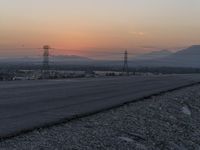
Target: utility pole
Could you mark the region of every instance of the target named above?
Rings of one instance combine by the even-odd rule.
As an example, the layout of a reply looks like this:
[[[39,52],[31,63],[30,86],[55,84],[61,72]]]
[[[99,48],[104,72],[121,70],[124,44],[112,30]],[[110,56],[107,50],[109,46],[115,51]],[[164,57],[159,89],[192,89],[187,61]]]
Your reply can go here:
[[[43,79],[45,79],[49,78],[49,52],[50,46],[46,45],[44,46],[43,47],[43,51],[44,49],[43,56],[43,64],[42,73]]]
[[[124,55],[124,59],[123,72],[127,75],[129,75],[128,64],[128,52],[129,51],[125,50]]]

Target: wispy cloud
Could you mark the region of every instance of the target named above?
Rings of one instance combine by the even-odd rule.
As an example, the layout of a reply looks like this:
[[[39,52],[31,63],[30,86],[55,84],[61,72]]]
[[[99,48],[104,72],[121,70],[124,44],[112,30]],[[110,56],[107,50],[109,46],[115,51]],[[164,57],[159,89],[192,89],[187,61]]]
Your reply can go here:
[[[145,33],[140,31],[141,32],[130,32],[131,34],[137,36],[137,37],[141,37],[145,36]]]
[[[144,45],[140,46],[140,48],[147,49],[161,49],[161,48],[156,46],[150,45]]]

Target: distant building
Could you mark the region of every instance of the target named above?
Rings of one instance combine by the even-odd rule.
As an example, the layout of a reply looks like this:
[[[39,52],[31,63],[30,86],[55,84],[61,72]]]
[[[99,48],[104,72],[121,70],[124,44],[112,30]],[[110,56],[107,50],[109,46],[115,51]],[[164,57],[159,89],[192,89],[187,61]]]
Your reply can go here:
[[[13,74],[5,73],[0,73],[0,81],[9,81],[13,80],[14,75]]]

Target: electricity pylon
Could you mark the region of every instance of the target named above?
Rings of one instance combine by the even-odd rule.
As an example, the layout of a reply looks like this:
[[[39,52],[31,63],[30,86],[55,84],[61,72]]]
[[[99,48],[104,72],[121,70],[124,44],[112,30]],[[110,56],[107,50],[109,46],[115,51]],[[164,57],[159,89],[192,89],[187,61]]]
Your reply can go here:
[[[128,52],[129,51],[125,50],[124,55],[124,60],[123,71],[127,76],[129,74],[128,63]]]
[[[49,51],[50,47],[48,45],[44,45],[46,46],[43,46],[43,51],[44,49],[43,56],[43,62],[42,73],[43,79],[45,79],[49,78],[50,74],[49,73]]]

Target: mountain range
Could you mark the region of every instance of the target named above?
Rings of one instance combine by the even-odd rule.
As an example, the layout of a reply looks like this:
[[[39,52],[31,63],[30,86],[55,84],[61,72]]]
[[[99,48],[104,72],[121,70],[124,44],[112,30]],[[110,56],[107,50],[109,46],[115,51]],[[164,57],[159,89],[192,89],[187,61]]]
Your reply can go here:
[[[158,51],[155,56],[156,57],[152,57],[152,53],[144,55],[146,56],[150,56],[151,57],[146,57],[145,60],[138,60],[137,58],[130,62],[132,64],[130,65],[136,66],[133,64],[136,64],[140,66],[157,66],[178,67],[194,67],[200,68],[200,45],[194,45],[182,50],[181,50],[177,52],[171,53],[166,52],[166,54],[164,57],[163,53],[164,55],[163,51]],[[158,56],[162,56],[162,58],[160,57],[158,59],[157,54]],[[141,57],[140,55],[139,57]]]
[[[163,67],[161,66],[168,67],[187,67],[200,68],[200,45],[194,45],[187,48],[181,50],[177,52],[172,52],[168,50],[165,50],[155,51],[148,53],[136,56],[132,58],[129,58],[129,66],[132,67]],[[86,57],[79,56],[73,55],[59,55],[57,56],[50,56],[50,63],[56,64],[60,64],[87,65],[108,66],[114,66],[114,65],[118,66],[122,66],[123,64],[123,60],[114,61],[112,60],[96,60]],[[17,58],[2,58],[1,57],[0,62],[16,63],[20,63],[27,64],[25,63],[32,64],[41,64],[42,60],[42,57],[19,57]]]
[[[133,60],[150,60],[164,58],[174,53],[170,52],[172,51],[166,50],[163,50],[159,51],[154,51],[149,53],[138,55],[133,58]]]
[[[90,62],[92,61],[92,59],[85,57],[73,55],[58,55],[54,56],[49,56],[50,64],[51,62],[59,64],[62,63],[71,63],[69,64],[73,63],[76,64]],[[29,63],[36,64],[41,63],[43,58],[41,57],[16,57],[12,58],[2,58],[1,57],[0,62],[16,63],[20,64],[21,63]]]

